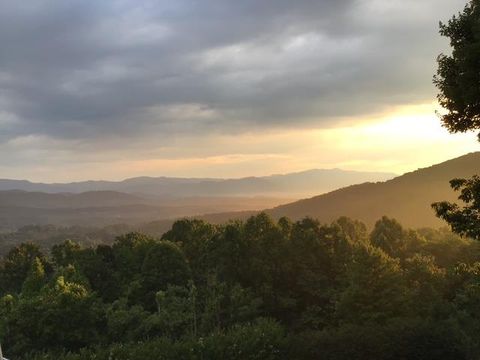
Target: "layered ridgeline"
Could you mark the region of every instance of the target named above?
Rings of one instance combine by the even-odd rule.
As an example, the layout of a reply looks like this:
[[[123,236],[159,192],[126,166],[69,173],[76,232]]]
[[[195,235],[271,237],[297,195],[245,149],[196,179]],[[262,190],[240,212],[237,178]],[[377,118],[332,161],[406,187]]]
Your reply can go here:
[[[322,222],[330,222],[342,215],[360,220],[371,226],[379,218],[384,215],[395,218],[407,226],[412,227],[434,227],[444,225],[442,221],[436,218],[431,206],[433,202],[446,200],[455,202],[457,194],[449,187],[449,181],[453,178],[469,177],[475,174],[480,174],[480,152],[476,152],[432,166],[408,173],[385,182],[377,183],[365,183],[344,188],[322,195],[277,207],[267,211],[271,215],[275,217],[287,216],[294,219],[299,219],[305,216],[311,216],[317,218]]]
[[[103,226],[120,223],[137,224],[162,219],[171,219],[187,216],[196,216],[209,213],[248,211],[256,211],[291,202],[296,199],[309,195],[325,192],[347,185],[369,181],[378,181],[393,177],[393,174],[346,171],[334,169],[332,170],[311,170],[298,173],[238,179],[135,178],[119,182],[95,181],[61,184],[45,184],[14,180],[0,180],[0,231],[12,230],[25,225],[36,224]]]
[[[50,184],[29,182],[25,180],[16,180],[0,179],[0,191],[9,190],[20,190],[32,192],[59,193],[65,192],[70,193],[78,193],[96,191],[113,191],[146,196],[166,198],[178,197],[235,196],[268,196],[298,198],[320,194],[343,187],[368,181],[382,181],[393,178],[396,174],[390,173],[349,171],[338,169],[314,169],[301,172],[260,177],[248,177],[236,179],[145,177],[132,178],[121,181],[91,181],[68,183],[54,183]]]
[[[93,191],[76,194],[68,193],[55,193],[29,192],[18,190],[0,191],[0,231],[9,231],[28,225],[43,225],[76,226],[74,225],[101,227],[116,224],[139,224],[162,219],[171,219],[217,212],[255,211],[285,203],[291,202],[293,198],[267,197],[196,197],[174,198],[158,198],[128,194],[114,191]]]
[[[480,173],[480,152],[476,152],[426,168],[417,170],[383,182],[378,182],[383,176],[388,178],[388,174],[347,172],[339,170],[314,170],[296,174],[278,175],[262,178],[251,178],[224,180],[145,178],[132,179],[112,184],[130,189],[131,194],[114,191],[91,191],[83,193],[44,193],[13,190],[0,191],[0,229],[7,230],[30,224],[80,225],[99,226],[122,223],[131,224],[150,223],[140,228],[149,232],[158,233],[168,228],[174,218],[199,216],[214,223],[220,223],[237,218],[245,218],[263,209],[274,218],[285,216],[295,219],[311,216],[323,222],[330,222],[341,216],[347,216],[364,222],[370,226],[383,215],[395,218],[410,227],[437,227],[445,224],[436,218],[431,207],[432,202],[445,200],[454,201],[457,197],[448,184],[452,178],[469,176]],[[5,180],[0,182],[2,187],[39,187],[45,191],[80,190],[83,186],[104,185],[109,182],[91,182],[72,184],[38,184]],[[307,199],[293,202],[289,201],[295,194],[312,191],[316,185],[319,190],[334,186],[336,182],[339,189]],[[370,174],[369,182],[351,185],[366,175]],[[346,187],[340,188],[348,178],[351,182]],[[217,192],[210,188],[215,182],[218,188]],[[174,187],[183,188],[183,196],[179,190],[173,191]],[[271,183],[274,190],[268,190],[267,183]],[[160,184],[171,183],[162,190]],[[168,189],[170,196],[162,196]],[[239,189],[235,190],[235,183],[239,184]],[[205,185],[203,194],[199,189]],[[139,186],[148,182],[150,186]]]

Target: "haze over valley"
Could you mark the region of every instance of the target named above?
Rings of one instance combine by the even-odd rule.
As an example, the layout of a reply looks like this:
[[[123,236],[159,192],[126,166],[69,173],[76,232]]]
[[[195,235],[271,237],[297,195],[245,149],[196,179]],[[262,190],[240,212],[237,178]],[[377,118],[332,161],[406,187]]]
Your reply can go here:
[[[442,200],[455,201],[457,197],[448,184],[453,174],[464,178],[480,172],[480,152],[472,153],[399,176],[393,174],[332,170],[311,170],[298,173],[236,179],[151,178],[147,177],[130,179],[120,182],[98,181],[58,184],[46,184],[12,180],[0,180],[0,227],[3,232],[12,231],[26,225],[43,225],[100,227],[118,224],[128,224],[133,229],[140,229],[149,223],[155,233],[160,234],[176,219],[184,217],[197,217],[216,223],[222,223],[232,219],[243,219],[260,211],[264,211],[277,219],[283,216],[298,220],[308,215],[327,224],[344,215],[361,221],[371,227],[382,215],[390,216],[413,228],[445,226],[430,207],[433,202]]]
[[[120,223],[131,224],[138,224],[161,219],[168,219],[212,213],[266,209],[301,198],[323,193],[345,186],[367,182],[383,181],[396,175],[388,173],[362,172],[333,170],[312,170],[291,174],[233,179],[153,178],[146,177],[129,179],[120,182],[98,181],[58,184],[46,184],[12,180],[0,180],[0,228],[11,230],[23,225],[38,224],[100,226]]]

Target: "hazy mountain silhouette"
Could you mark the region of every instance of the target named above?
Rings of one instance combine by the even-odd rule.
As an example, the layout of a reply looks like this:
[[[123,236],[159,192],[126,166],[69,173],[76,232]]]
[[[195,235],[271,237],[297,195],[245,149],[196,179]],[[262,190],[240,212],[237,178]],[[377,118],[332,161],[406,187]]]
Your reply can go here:
[[[0,179],[0,190],[21,190],[34,192],[59,193],[63,192],[76,193],[95,191],[114,191],[126,193],[167,198],[171,197],[216,196],[268,196],[298,198],[324,193],[342,187],[367,181],[382,181],[393,178],[395,175],[391,173],[347,171],[338,169],[318,169],[281,175],[274,175],[262,177],[250,177],[235,179],[144,177],[132,178],[117,182],[111,181],[87,181],[83,182],[46,184],[42,183],[34,183],[24,180],[14,180]]]

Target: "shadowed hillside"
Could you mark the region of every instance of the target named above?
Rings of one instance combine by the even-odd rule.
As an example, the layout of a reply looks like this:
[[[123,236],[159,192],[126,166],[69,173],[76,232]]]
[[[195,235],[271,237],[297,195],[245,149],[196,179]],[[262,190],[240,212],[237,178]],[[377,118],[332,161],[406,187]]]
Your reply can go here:
[[[192,216],[205,213],[250,210],[258,210],[291,202],[293,198],[253,197],[202,197],[162,198],[139,196],[113,191],[94,191],[77,194],[67,193],[59,193],[53,194],[47,193],[13,190],[9,191],[0,191],[0,231],[9,231],[29,224],[43,225],[50,224],[68,226],[74,225],[91,226],[103,226],[122,223],[127,224],[137,224],[160,219],[172,219],[185,216]]]
[[[12,206],[17,207],[46,208],[44,209],[57,208],[73,208],[94,207],[117,206],[121,206],[145,203],[145,199],[133,195],[112,191],[94,191],[77,194],[65,193],[53,194],[38,192],[32,192],[17,190],[12,190],[8,191],[0,191],[0,203],[2,207]]]
[[[296,219],[306,216],[313,216],[323,222],[329,222],[341,216],[347,216],[362,221],[371,226],[379,217],[386,215],[397,219],[409,227],[441,226],[445,224],[440,220],[436,218],[430,206],[433,202],[445,200],[452,201],[456,199],[455,194],[449,186],[449,182],[452,178],[465,177],[480,173],[480,152],[476,152],[432,166],[408,173],[388,181],[379,183],[366,183],[343,188],[326,194],[284,205],[266,211],[275,217],[287,216]]]

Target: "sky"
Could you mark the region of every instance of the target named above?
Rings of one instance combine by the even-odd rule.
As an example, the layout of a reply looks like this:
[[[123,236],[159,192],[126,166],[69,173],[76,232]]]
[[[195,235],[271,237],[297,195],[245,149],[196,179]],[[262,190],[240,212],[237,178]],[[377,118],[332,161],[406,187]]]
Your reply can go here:
[[[438,35],[438,21],[445,21],[463,8],[466,0],[174,0],[70,0],[2,1],[0,9],[0,177],[52,182],[103,179],[117,180],[137,176],[236,177],[291,172],[314,168],[335,168],[402,173],[443,161],[480,149],[475,134],[450,134],[441,127],[437,115],[436,90],[432,83],[438,53],[449,51],[448,41]]]

